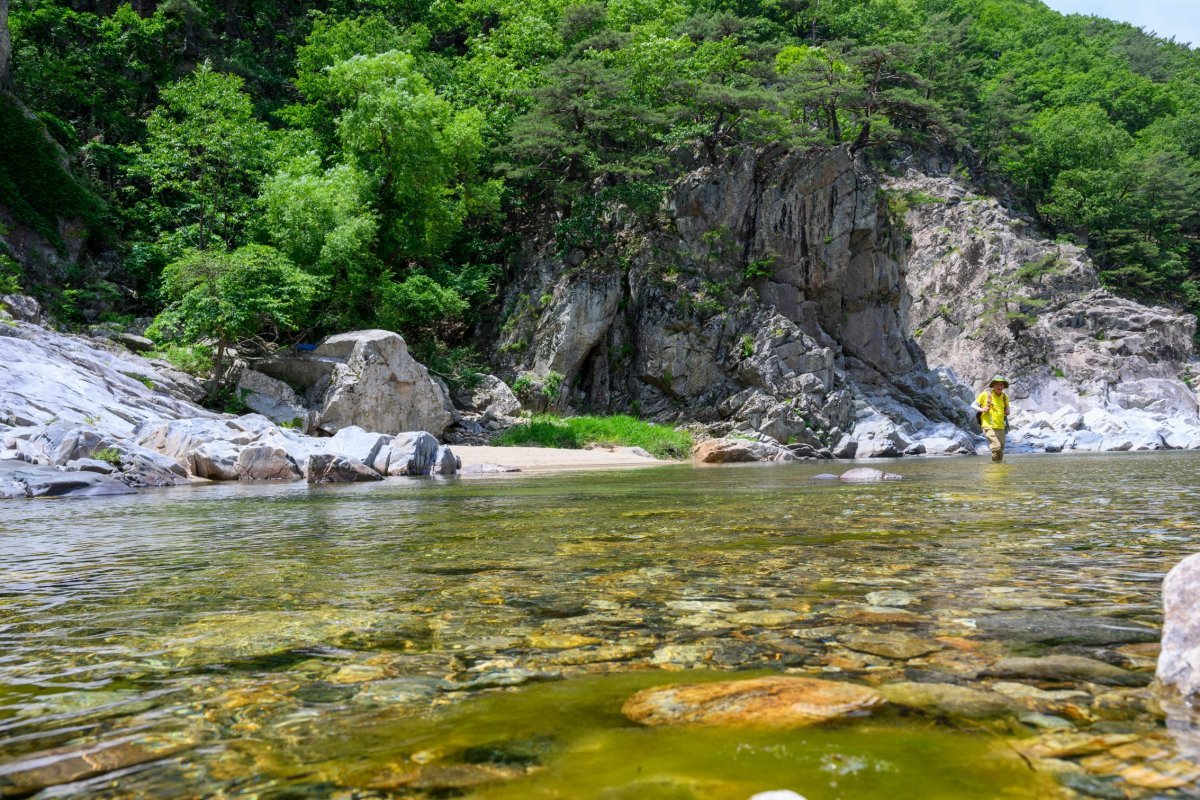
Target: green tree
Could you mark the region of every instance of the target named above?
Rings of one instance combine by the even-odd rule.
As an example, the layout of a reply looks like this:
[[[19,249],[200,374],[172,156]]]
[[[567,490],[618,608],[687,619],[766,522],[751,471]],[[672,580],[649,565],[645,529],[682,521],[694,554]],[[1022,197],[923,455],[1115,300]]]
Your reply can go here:
[[[375,181],[381,221],[381,256],[386,264],[430,262],[442,254],[453,242],[466,220],[473,215],[485,217],[498,212],[501,183],[480,176],[478,163],[483,153],[482,113],[475,109],[457,110],[433,90],[408,53],[393,51],[375,56],[357,56],[333,66],[329,72],[331,97],[342,110],[337,121],[337,132],[345,157]]]
[[[185,248],[232,247],[239,241],[253,204],[254,194],[266,166],[269,138],[266,126],[255,118],[250,98],[243,90],[243,79],[215,71],[209,62],[203,62],[191,75],[162,89],[162,103],[148,116],[146,142],[138,151],[130,172],[147,183],[153,200],[142,207],[171,251],[180,252]]]
[[[323,170],[317,155],[310,153],[293,160],[264,181],[259,203],[262,212],[258,220],[259,233],[300,267],[324,280],[330,289],[320,317],[325,324],[334,327],[358,324],[371,318],[371,295],[380,269],[375,252],[379,230],[378,214],[374,207],[374,184],[370,177],[354,165],[344,163]]]
[[[263,245],[247,245],[231,252],[214,249],[191,249],[165,267],[162,276],[162,294],[170,303],[150,327],[150,335],[159,340],[176,340],[186,343],[211,342],[215,348],[213,386],[209,396],[219,397],[222,393],[227,353],[232,346],[260,335],[274,336],[297,329],[316,297],[321,284],[319,280],[299,269],[279,251]]]

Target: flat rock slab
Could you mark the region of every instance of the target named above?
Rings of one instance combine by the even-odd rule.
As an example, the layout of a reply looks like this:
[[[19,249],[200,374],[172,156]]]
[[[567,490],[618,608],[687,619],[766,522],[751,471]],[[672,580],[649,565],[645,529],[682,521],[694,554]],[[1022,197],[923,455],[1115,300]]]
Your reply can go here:
[[[1153,627],[1132,621],[1077,612],[1046,611],[1033,613],[1017,612],[994,614],[977,619],[977,629],[996,639],[1035,643],[1100,645],[1156,642],[1159,638],[1158,630]]]
[[[1012,711],[1015,704],[1002,695],[992,691],[970,688],[947,683],[900,682],[879,687],[882,695],[893,704],[915,709],[934,715],[970,719],[980,719],[998,716]]]
[[[855,684],[802,677],[767,677],[763,678],[656,687],[643,690],[630,697],[622,706],[622,713],[634,722],[649,726],[665,725],[751,727],[782,729],[801,727],[873,707],[885,701],[877,690]]]
[[[894,608],[908,606],[918,603],[919,599],[910,593],[900,590],[881,590],[868,593],[865,597],[867,603],[873,606]]]
[[[0,461],[0,498],[87,497],[135,494],[136,490],[118,481],[94,472],[64,472],[49,466],[30,464],[14,460]]]
[[[78,747],[65,747],[38,752],[0,766],[0,796],[26,796],[47,788],[81,780],[167,757],[191,746],[192,742],[182,735],[161,736],[152,734],[142,737],[129,737]]]
[[[873,632],[853,633],[840,640],[843,645],[851,650],[894,659],[906,660],[929,654],[944,649],[943,645],[908,634],[896,632],[877,633]]]
[[[1038,658],[1015,657],[1002,659],[987,670],[987,674],[998,677],[1030,678],[1044,680],[1084,680],[1119,685],[1143,685],[1149,682],[1149,675],[1136,673],[1090,658],[1072,655],[1052,655]]]

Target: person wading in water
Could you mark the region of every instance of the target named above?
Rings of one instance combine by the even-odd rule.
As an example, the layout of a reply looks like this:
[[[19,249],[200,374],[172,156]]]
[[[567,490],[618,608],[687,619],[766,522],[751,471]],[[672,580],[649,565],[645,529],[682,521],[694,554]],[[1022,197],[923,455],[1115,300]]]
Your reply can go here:
[[[1002,462],[1004,454],[1007,424],[1010,408],[1009,398],[1005,392],[1010,382],[1002,375],[996,374],[992,379],[988,388],[978,396],[972,407],[977,413],[977,419],[989,443],[993,462]]]

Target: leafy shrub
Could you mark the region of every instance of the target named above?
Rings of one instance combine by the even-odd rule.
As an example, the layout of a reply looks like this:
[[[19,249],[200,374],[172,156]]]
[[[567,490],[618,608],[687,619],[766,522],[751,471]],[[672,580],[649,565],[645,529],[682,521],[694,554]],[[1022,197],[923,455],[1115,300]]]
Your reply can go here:
[[[627,415],[562,417],[551,415],[537,415],[527,423],[516,426],[495,436],[491,444],[498,446],[534,446],[579,449],[590,445],[640,447],[659,458],[682,459],[690,454],[693,442],[690,434],[662,425],[646,422]]]
[[[120,467],[122,455],[120,451],[113,447],[108,447],[97,450],[92,453],[93,458],[107,463],[115,467]]]

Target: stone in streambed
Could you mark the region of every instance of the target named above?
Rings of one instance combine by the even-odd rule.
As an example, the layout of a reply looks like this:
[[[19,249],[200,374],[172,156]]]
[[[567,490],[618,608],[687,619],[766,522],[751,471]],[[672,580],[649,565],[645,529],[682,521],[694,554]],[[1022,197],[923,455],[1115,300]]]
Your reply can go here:
[[[1041,657],[1014,657],[1002,659],[987,670],[986,674],[995,677],[1013,677],[1046,680],[1086,680],[1104,684],[1127,685],[1143,685],[1149,682],[1149,675],[1140,675],[1094,659],[1080,656],[1058,654]]]
[[[602,643],[600,639],[593,637],[567,633],[560,634],[550,633],[537,633],[528,635],[527,640],[530,647],[541,649],[564,650]]]
[[[656,687],[643,690],[630,697],[622,707],[622,714],[635,722],[649,726],[668,725],[754,727],[781,729],[801,727],[873,707],[885,701],[875,689],[854,684],[799,677],[768,677],[763,678]]]
[[[771,627],[796,623],[803,619],[803,615],[797,612],[781,609],[765,609],[736,613],[726,617],[727,623],[740,626]]]
[[[1163,685],[1171,687],[1186,697],[1200,693],[1200,553],[1184,559],[1169,572],[1163,583],[1164,622],[1162,636],[1162,645],[1157,667],[1157,678]]]
[[[1070,721],[1058,716],[1034,712],[1019,716],[1019,721],[1032,727],[1045,730],[1064,730],[1073,729],[1074,725]]]
[[[891,633],[860,632],[851,634],[840,640],[842,645],[852,650],[893,659],[906,660],[929,654],[944,649],[943,645],[908,634],[895,632]]]
[[[493,783],[511,780],[526,774],[524,769],[490,764],[460,764],[456,765],[426,765],[407,771],[394,771],[377,776],[366,784],[368,788],[389,790],[394,789],[415,789],[442,793],[447,791],[456,793]]]
[[[1015,705],[1026,710],[1047,713],[1059,713],[1069,705],[1087,705],[1091,696],[1085,691],[1071,689],[1047,690],[1021,683],[1005,681],[998,681],[991,686],[991,690],[1007,698]]]
[[[881,590],[868,593],[865,597],[867,603],[872,606],[891,607],[905,607],[919,602],[918,598],[910,593],[900,590]]]
[[[0,765],[0,796],[26,796],[47,788],[73,782],[167,757],[191,746],[192,742],[180,736],[164,736],[149,735],[141,737],[134,736],[78,747],[70,746],[33,753],[23,758]]]
[[[880,686],[879,691],[891,703],[936,715],[969,719],[981,719],[1000,716],[1013,710],[1013,704],[1005,697],[992,691],[970,688],[947,683],[932,683],[901,682]]]
[[[421,431],[414,431],[396,434],[387,452],[387,462],[384,468],[389,476],[426,476],[431,474],[438,459],[440,447],[436,438],[429,433]],[[380,465],[377,459],[376,466]]]
[[[1159,632],[1154,628],[1138,622],[1077,612],[1064,612],[1049,611],[1032,613],[1013,612],[988,615],[977,619],[977,629],[995,638],[1023,642],[1035,642],[1049,644],[1077,644],[1092,645],[1121,644],[1157,641]]]

